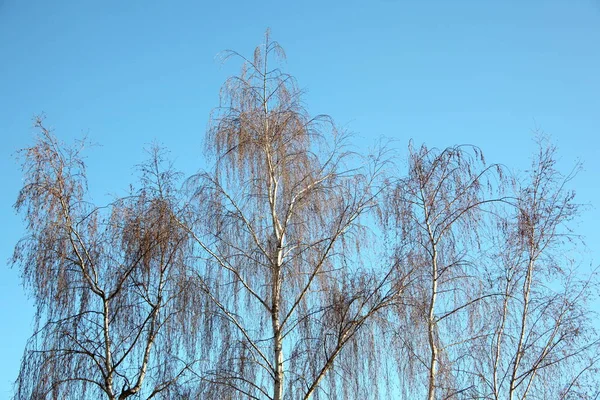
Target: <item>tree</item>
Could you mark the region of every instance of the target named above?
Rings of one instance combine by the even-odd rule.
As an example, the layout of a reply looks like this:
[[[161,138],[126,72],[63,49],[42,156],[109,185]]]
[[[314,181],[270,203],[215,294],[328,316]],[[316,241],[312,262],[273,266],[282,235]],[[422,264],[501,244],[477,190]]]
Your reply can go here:
[[[361,263],[360,250],[365,246],[366,230],[359,222],[377,205],[377,183],[384,162],[375,156],[365,167],[351,167],[353,154],[345,150],[347,135],[337,130],[328,116],[311,118],[301,104],[300,92],[293,77],[272,66],[273,57],[284,57],[283,50],[266,33],[265,45],[257,47],[251,60],[231,51],[226,55],[240,57],[245,61],[241,74],[228,80],[222,91],[222,106],[214,112],[205,149],[215,162],[214,171],[197,174],[187,183],[195,198],[189,220],[181,222],[194,238],[198,254],[206,263],[197,267],[197,285],[212,301],[213,311],[202,335],[212,343],[214,365],[205,380],[216,385],[208,385],[202,396],[206,398],[304,399],[326,395],[336,397],[335,386],[323,383],[346,347],[376,313],[390,303],[401,290],[401,281],[391,279],[392,265],[385,269]]]
[[[555,169],[555,147],[540,140],[538,153],[527,178],[512,177],[513,194],[506,191],[505,168],[496,165],[486,166],[479,149],[468,146],[451,147],[441,151],[423,146],[417,151],[410,148],[408,175],[389,187],[383,221],[396,252],[412,270],[411,284],[405,288],[403,306],[395,308],[386,325],[397,333],[391,338],[398,348],[397,363],[411,366],[400,370],[399,380],[420,382],[422,386],[411,384],[408,398],[417,396],[429,399],[473,398],[498,399],[554,398],[561,399],[598,397],[597,382],[594,378],[600,358],[600,342],[591,322],[594,315],[588,307],[598,285],[595,275],[585,276],[572,267],[575,248],[567,251],[574,235],[567,225],[579,212],[573,193],[565,188],[574,175],[564,177]]]
[[[409,146],[407,173],[390,173],[393,163],[385,147],[367,156],[350,150],[350,135],[338,130],[329,116],[310,117],[295,79],[276,66],[286,55],[268,34],[251,59],[230,51],[225,58],[242,58],[242,72],[226,81],[221,93],[221,106],[212,112],[204,149],[213,166],[186,179],[179,189],[179,179],[160,148],[152,148],[149,159],[140,166],[139,188],[101,208],[90,203],[80,147],[63,146],[38,118],[38,142],[22,151],[24,182],[15,206],[25,217],[28,235],[17,244],[13,261],[19,268],[36,307],[36,331],[26,346],[14,399],[105,398],[109,400],[140,399],[375,399],[379,398],[470,399],[598,399],[600,342],[589,307],[599,285],[595,274],[587,275],[575,268],[576,236],[569,226],[580,210],[567,186],[573,175],[562,176],[556,168],[554,147],[543,142],[527,176],[507,174],[508,168],[486,163],[479,147],[457,146],[442,149]]]
[[[27,346],[16,385],[16,399],[108,398],[122,400],[136,395],[151,398],[162,392],[168,392],[186,372],[187,366],[178,359],[180,321],[187,308],[179,300],[185,290],[187,235],[177,223],[176,195],[173,186],[175,175],[169,170],[161,170],[161,151],[154,150],[150,161],[143,166],[142,187],[136,194],[116,201],[105,207],[96,207],[86,201],[87,186],[81,152],[83,146],[69,147],[60,144],[51,132],[37,118],[36,125],[40,132],[35,146],[22,150],[24,181],[15,206],[26,218],[28,234],[16,247],[13,262],[21,268],[24,284],[32,294],[36,311],[36,331]]]
[[[501,198],[485,195],[493,183],[499,183],[501,169],[496,165],[486,166],[480,149],[469,146],[450,147],[442,151],[424,146],[416,150],[410,146],[408,175],[391,186],[387,196],[386,226],[397,231],[395,247],[403,251],[404,263],[410,265],[413,275],[412,283],[406,290],[410,306],[398,310],[401,334],[399,344],[405,350],[410,364],[416,364],[415,369],[425,372],[426,399],[433,400],[439,398],[451,398],[471,389],[470,378],[463,373],[467,344],[484,334],[484,326],[478,321],[481,301],[491,295],[483,291],[477,264],[481,242],[480,231],[484,220],[482,207]]]
[[[600,343],[591,323],[595,314],[588,308],[598,282],[594,274],[587,276],[574,267],[576,255],[574,241],[577,237],[568,225],[578,214],[580,206],[574,202],[575,192],[566,189],[574,174],[563,176],[556,168],[555,149],[543,136],[538,138],[538,152],[526,177],[514,180],[514,200],[508,209],[498,213],[496,251],[495,255],[496,264],[488,280],[500,294],[490,305],[490,333],[482,345],[483,349],[477,371],[482,380],[481,397],[497,399],[554,398],[559,399],[589,399],[598,397],[597,383],[588,379],[599,371],[596,365],[600,357]]]

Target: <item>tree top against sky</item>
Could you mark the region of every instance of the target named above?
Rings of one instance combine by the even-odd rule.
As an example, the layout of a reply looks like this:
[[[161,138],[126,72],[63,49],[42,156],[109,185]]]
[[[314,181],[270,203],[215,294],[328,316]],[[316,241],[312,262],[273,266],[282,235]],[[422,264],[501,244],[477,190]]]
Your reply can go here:
[[[50,124],[65,141],[87,134],[92,142],[101,144],[87,153],[92,195],[99,201],[108,193],[125,193],[136,164],[144,160],[143,145],[157,139],[172,151],[178,168],[190,173],[202,167],[202,141],[211,111],[217,104],[220,84],[238,69],[236,64],[219,65],[214,57],[225,48],[238,49],[244,53],[256,45],[268,25],[288,54],[287,68],[306,92],[304,100],[312,114],[329,113],[342,127],[357,133],[355,145],[363,148],[382,135],[404,142],[411,138],[440,148],[457,143],[472,143],[481,147],[491,162],[501,161],[521,169],[527,168],[532,147],[530,131],[539,128],[552,135],[559,148],[560,163],[568,168],[578,159],[583,161],[583,170],[573,182],[580,202],[593,204],[598,197],[597,178],[600,173],[600,162],[595,154],[600,110],[600,52],[600,6],[597,1],[502,2],[444,1],[410,2],[401,1],[304,3],[283,5],[273,2],[257,4],[244,2],[202,5],[187,0],[170,4],[113,1],[100,5],[66,2],[26,2],[6,0],[0,2],[0,86],[0,130],[3,140],[1,166],[8,183],[1,194],[3,228],[1,254],[6,261],[11,256],[13,243],[22,235],[23,225],[11,208],[22,181],[13,152],[32,143],[31,116],[45,111]],[[1,270],[3,320],[12,321],[0,330],[7,352],[0,392],[6,392],[14,377],[33,311],[21,291],[16,270]],[[599,212],[593,208],[584,213],[580,229],[592,248],[599,239],[593,228]]]

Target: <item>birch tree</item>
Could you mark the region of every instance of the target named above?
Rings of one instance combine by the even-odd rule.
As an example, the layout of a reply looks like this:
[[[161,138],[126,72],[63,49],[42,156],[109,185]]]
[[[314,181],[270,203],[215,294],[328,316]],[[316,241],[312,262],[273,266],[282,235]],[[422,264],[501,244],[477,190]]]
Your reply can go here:
[[[395,247],[403,249],[404,263],[409,264],[414,271],[413,283],[406,288],[407,303],[397,311],[397,344],[403,357],[398,362],[411,364],[412,377],[407,378],[424,384],[423,397],[430,400],[465,396],[472,388],[472,378],[466,371],[475,360],[468,358],[468,344],[485,333],[485,325],[481,323],[481,302],[493,294],[484,291],[477,260],[481,253],[479,232],[484,225],[483,209],[485,205],[501,199],[492,195],[501,182],[501,169],[496,165],[487,166],[480,149],[469,146],[452,147],[442,150],[430,149],[425,146],[416,149],[409,147],[408,174],[391,186],[386,202],[387,206],[388,229],[397,230]],[[415,395],[423,390],[414,384],[410,391]]]
[[[360,222],[376,205],[377,183],[383,163],[379,157],[360,160],[346,149],[347,135],[337,130],[328,116],[311,117],[303,107],[295,79],[274,65],[285,56],[282,49],[267,33],[265,43],[256,49],[251,59],[230,51],[227,56],[241,58],[244,63],[241,74],[228,80],[222,90],[222,106],[214,112],[205,144],[208,156],[215,162],[213,171],[201,173],[189,180],[188,185],[194,196],[192,219],[182,222],[194,238],[197,254],[206,263],[198,267],[196,283],[211,301],[213,312],[203,335],[213,346],[207,355],[213,363],[204,379],[202,398],[302,399],[338,397],[333,372],[345,349],[375,314],[392,301],[401,289],[401,280],[391,280],[392,265],[381,268],[360,261],[367,230]],[[343,380],[355,379],[347,374]]]
[[[149,162],[144,165],[141,190],[131,196],[117,201],[105,207],[97,207],[88,202],[85,166],[81,157],[82,146],[71,147],[61,144],[38,118],[36,125],[40,132],[35,145],[22,151],[24,182],[15,206],[25,217],[28,235],[17,244],[13,261],[20,269],[26,287],[32,296],[36,310],[35,333],[27,344],[16,386],[15,399],[104,398],[108,399],[149,398],[169,392],[185,374],[189,366],[178,359],[179,333],[178,314],[186,311],[174,297],[185,290],[186,233],[177,224],[173,185],[174,175],[168,170],[162,170],[160,152],[154,152]]]
[[[580,207],[575,201],[575,193],[567,188],[575,173],[565,176],[556,169],[556,149],[543,138],[539,138],[538,149],[526,177],[515,179],[514,201],[498,221],[497,230],[500,234],[491,281],[502,295],[494,300],[490,315],[492,319],[491,332],[482,349],[481,360],[487,360],[478,365],[478,373],[482,378],[483,386],[479,393],[487,398],[502,399],[551,398],[562,399],[590,399],[599,397],[597,381],[590,380],[598,371],[600,343],[592,324],[596,314],[589,308],[597,289],[597,276],[582,273],[576,266],[578,236],[571,229],[572,221],[577,217]]]
[[[204,145],[209,168],[190,177],[178,188],[178,177],[159,149],[153,149],[148,160],[140,166],[139,188],[101,208],[90,201],[81,146],[65,146],[37,119],[39,134],[35,145],[22,151],[24,182],[14,207],[25,217],[27,236],[17,244],[13,260],[36,306],[35,331],[26,347],[15,389],[15,399],[104,398],[110,400],[140,399],[279,400],[338,399],[598,399],[600,346],[591,305],[597,295],[598,277],[578,272],[571,223],[580,210],[568,188],[573,175],[564,176],[557,170],[554,146],[542,143],[527,176],[506,177],[507,168],[487,163],[477,146],[455,146],[443,149],[409,146],[407,174],[390,174],[391,165],[385,149],[366,155],[351,151],[351,137],[324,115],[310,116],[296,80],[280,68],[285,58],[282,48],[268,34],[250,58],[230,50],[224,58],[242,60],[242,71],[223,85],[220,106],[212,113]]]

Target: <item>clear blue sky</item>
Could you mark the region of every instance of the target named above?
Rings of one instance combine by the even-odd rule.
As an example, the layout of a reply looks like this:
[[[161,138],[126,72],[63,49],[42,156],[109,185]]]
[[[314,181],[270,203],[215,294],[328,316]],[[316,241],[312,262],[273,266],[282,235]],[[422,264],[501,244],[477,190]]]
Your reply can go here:
[[[108,193],[123,193],[132,179],[133,166],[144,158],[142,147],[156,138],[170,149],[178,167],[190,173],[201,166],[201,143],[210,110],[218,104],[219,85],[240,66],[236,62],[221,67],[214,57],[226,48],[250,55],[268,26],[288,54],[288,71],[296,76],[307,93],[305,100],[312,113],[330,113],[339,124],[357,134],[356,143],[361,146],[382,135],[396,139],[403,150],[409,139],[436,147],[465,143],[478,144],[490,160],[525,169],[532,149],[531,130],[537,127],[551,134],[559,148],[563,168],[568,169],[578,159],[584,162],[584,170],[573,184],[580,201],[594,205],[581,218],[580,231],[587,235],[590,256],[599,261],[600,175],[600,0],[460,1],[345,0],[341,1],[182,1],[132,0],[80,1],[0,0],[0,166],[3,180],[0,201],[0,398],[7,397],[27,338],[31,335],[32,307],[22,289],[17,270],[7,268],[13,246],[24,233],[22,221],[11,208],[21,184],[20,170],[13,156],[16,150],[33,143],[32,115],[46,112],[47,122],[65,142],[86,134],[99,145],[88,152],[90,186],[95,199],[101,202]]]

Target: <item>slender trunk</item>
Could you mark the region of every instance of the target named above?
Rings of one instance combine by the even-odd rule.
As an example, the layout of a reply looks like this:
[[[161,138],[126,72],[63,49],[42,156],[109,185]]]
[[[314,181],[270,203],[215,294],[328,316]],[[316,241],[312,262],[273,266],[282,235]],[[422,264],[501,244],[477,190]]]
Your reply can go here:
[[[530,293],[534,263],[533,257],[531,257],[529,262],[525,279],[523,286],[523,308],[521,318],[521,325],[518,345],[516,351],[514,364],[510,381],[509,392],[509,400],[512,400],[515,392],[517,383],[516,379],[518,375],[518,371],[524,350],[524,344],[526,329]]]
[[[282,400],[284,389],[283,350],[283,338],[280,317],[281,293],[281,271],[283,260],[284,233],[277,214],[278,190],[278,181],[276,175],[275,167],[273,162],[269,137],[269,112],[267,92],[267,60],[269,44],[267,40],[263,76],[263,101],[264,123],[265,154],[269,177],[268,182],[269,205],[270,209],[273,228],[273,240],[277,247],[272,260],[272,296],[271,313],[273,337],[274,375],[274,384],[272,400]]]
[[[113,388],[113,375],[112,356],[110,335],[109,326],[109,307],[108,300],[104,298],[103,301],[103,328],[105,351],[105,366],[106,370],[105,385],[105,390],[110,400],[116,399]]]
[[[526,399],[532,386],[534,380],[541,366],[551,350],[554,344],[554,340],[560,329],[562,325],[563,318],[565,314],[564,308],[556,321],[553,331],[546,343],[541,354],[537,358],[538,361],[534,365],[528,379],[528,382],[521,399]]]
[[[430,360],[428,382],[428,400],[435,400],[437,367],[439,351],[435,335],[437,327],[437,323],[435,315],[435,309],[437,297],[438,285],[438,260],[437,245],[431,224],[428,208],[425,206],[426,202],[424,200],[424,205],[425,219],[431,247],[431,272],[432,276],[431,285],[430,300],[428,308],[427,327],[428,325],[428,339],[430,350]]]
[[[272,321],[274,337],[274,362],[275,368],[273,400],[283,400],[284,375],[283,366],[283,361],[282,338],[279,319],[276,313],[280,311],[275,307],[272,317]]]
[[[435,314],[435,307],[437,295],[437,277],[438,273],[437,254],[435,247],[434,247],[432,259],[432,270],[433,278],[432,276],[431,294],[428,312],[428,337],[431,355],[429,370],[428,387],[428,400],[435,400],[435,390],[437,367],[438,349],[435,336],[436,325]]]
[[[496,334],[496,342],[494,358],[493,371],[493,382],[494,398],[497,400],[499,399],[500,392],[500,388],[498,386],[498,371],[499,365],[502,349],[502,342],[507,316],[508,318],[508,309],[509,291],[510,279],[507,277],[503,301],[503,305],[502,314],[500,325]]]
[[[275,370],[274,373],[274,387],[273,400],[282,400],[283,398],[284,381],[283,358],[283,347],[282,328],[280,320],[281,288],[281,267],[283,259],[283,252],[280,246],[278,246],[276,257],[276,264],[273,270],[273,294],[271,311],[273,335],[274,363]]]

